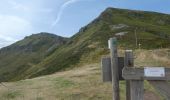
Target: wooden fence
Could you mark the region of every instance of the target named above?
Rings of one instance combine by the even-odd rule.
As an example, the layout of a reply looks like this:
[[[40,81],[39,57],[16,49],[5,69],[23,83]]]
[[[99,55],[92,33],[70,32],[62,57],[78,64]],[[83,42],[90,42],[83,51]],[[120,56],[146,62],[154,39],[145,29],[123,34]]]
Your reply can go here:
[[[134,66],[134,60],[133,51],[131,50],[126,50],[125,52],[125,56],[123,57],[118,57],[117,48],[117,39],[115,38],[110,38],[109,43],[110,53],[110,57],[106,57],[102,58],[101,65],[102,63],[102,74],[103,82],[112,82],[113,96],[113,100],[120,100],[119,89],[119,81],[121,80],[125,80],[126,82],[126,100],[144,100],[144,80],[148,80],[153,86],[159,90],[159,92],[165,96],[167,100],[170,100],[170,84],[166,81],[170,80],[170,68],[158,67],[154,67],[136,68]]]

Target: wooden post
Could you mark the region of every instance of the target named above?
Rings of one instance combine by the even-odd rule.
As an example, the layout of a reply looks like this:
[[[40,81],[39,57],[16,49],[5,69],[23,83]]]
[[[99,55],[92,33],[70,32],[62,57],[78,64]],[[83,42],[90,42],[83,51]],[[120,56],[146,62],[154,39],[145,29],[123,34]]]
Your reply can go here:
[[[112,82],[112,78],[111,63],[111,58],[109,57],[102,57],[101,62],[102,76],[102,77],[103,82]],[[125,80],[124,79],[122,76],[122,71],[124,67],[124,57],[118,57],[118,67],[119,73],[118,71],[119,75],[119,81],[121,80]]]
[[[134,66],[133,55],[132,50],[126,50],[125,53],[125,59],[124,63],[125,67],[133,67]],[[126,100],[131,100],[131,96],[129,95],[131,95],[130,90],[131,85],[130,87],[130,82],[128,79],[126,82]]]
[[[127,85],[126,90],[127,88],[126,92],[127,96],[127,100],[143,100],[144,99],[143,94],[144,96],[144,84],[143,80],[129,80],[131,81],[127,81],[127,83],[126,87]],[[132,50],[126,50],[125,57],[125,65],[127,65],[127,67],[133,67],[134,65],[133,53]]]
[[[102,78],[103,82],[111,82],[112,80],[111,66],[111,58],[109,57],[103,57],[101,62],[102,68]]]
[[[131,95],[131,100],[144,100],[144,84],[143,80],[132,80],[134,81],[130,81],[131,89],[130,87]]]
[[[119,79],[118,66],[118,62],[117,47],[117,39],[115,38],[110,38],[109,42],[110,44],[111,58],[111,63],[112,77],[112,81],[113,95],[113,100],[120,100],[119,93]]]

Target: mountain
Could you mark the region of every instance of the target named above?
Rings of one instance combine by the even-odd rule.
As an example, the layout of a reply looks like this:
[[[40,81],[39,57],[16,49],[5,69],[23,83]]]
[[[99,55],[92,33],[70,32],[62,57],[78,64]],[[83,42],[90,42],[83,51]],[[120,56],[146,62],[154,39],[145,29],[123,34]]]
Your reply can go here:
[[[41,33],[37,34],[34,34],[30,36],[26,37],[22,40],[15,43],[7,47],[1,49],[0,52],[0,81],[2,81],[15,80],[15,77],[21,77],[23,72],[33,66],[39,63],[51,53],[55,49],[61,45],[63,45],[69,39],[58,36],[57,36],[53,34],[45,33]]]
[[[77,64],[82,63],[86,64],[88,63],[100,61],[101,55],[106,54],[108,54],[109,50],[108,49],[108,39],[112,37],[117,37],[119,42],[119,48],[133,49],[137,48],[136,45],[136,38],[137,36],[137,41],[141,48],[144,49],[165,48],[169,48],[170,46],[170,15],[154,12],[141,11],[122,9],[111,8],[107,8],[104,12],[102,12],[100,16],[96,18],[96,19],[86,26],[80,29],[78,33],[71,37],[69,41],[64,45],[60,48],[56,49],[56,51],[51,55],[40,63],[36,65],[33,69],[29,70],[27,76],[31,77],[35,77],[41,75],[50,74],[76,65]]]
[[[70,68],[84,64],[96,62],[100,62],[101,55],[108,54],[109,52],[107,44],[108,44],[108,39],[112,37],[117,37],[119,42],[119,48],[128,49],[137,49],[140,43],[140,48],[145,49],[166,48],[170,47],[170,14],[165,14],[154,12],[141,11],[133,10],[122,9],[112,8],[108,8],[103,12],[93,21],[86,26],[80,29],[80,31],[69,39],[67,42],[60,46],[51,50],[49,48],[53,48],[52,43],[48,49],[44,49],[43,50],[44,46],[40,47],[35,46],[36,50],[38,49],[37,53],[41,55],[45,53],[40,52],[41,50],[50,51],[49,53],[45,54],[45,57],[40,57],[41,59],[37,61],[31,58],[32,63],[23,63],[28,61],[24,59],[29,59],[30,53],[25,54],[21,57],[19,55],[23,53],[16,54],[12,51],[18,51],[14,44],[14,46],[10,46],[6,48],[2,49],[2,50],[7,52],[8,48],[16,48],[11,50],[11,56],[9,52],[9,58],[2,58],[5,56],[5,52],[3,55],[1,53],[0,62],[0,72],[3,79],[2,80],[10,79],[11,80],[17,80],[27,78],[37,77],[38,76],[50,74]],[[23,62],[22,65],[29,65],[24,67],[16,67],[18,62]],[[9,68],[7,71],[3,69]],[[14,74],[11,77],[11,72]],[[38,55],[33,57],[39,57]],[[19,42],[15,44],[20,44]]]

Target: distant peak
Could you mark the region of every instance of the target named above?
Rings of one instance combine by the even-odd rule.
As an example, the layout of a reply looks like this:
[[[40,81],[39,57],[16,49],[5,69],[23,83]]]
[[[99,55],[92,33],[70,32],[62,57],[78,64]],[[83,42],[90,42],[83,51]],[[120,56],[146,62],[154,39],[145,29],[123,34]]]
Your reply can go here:
[[[51,33],[45,32],[41,32],[39,33],[33,34],[29,36],[24,37],[26,38],[37,37],[55,37],[62,38],[66,38],[68,37],[64,37]]]
[[[112,13],[114,11],[119,13],[127,11],[127,12],[140,13],[146,13],[150,14],[152,14],[150,13],[155,14],[168,15],[170,14],[160,12],[152,11],[147,11],[141,10],[133,9],[119,8],[110,7],[106,8],[107,9],[103,12],[108,12]]]
[[[42,35],[53,35],[57,36],[57,35],[50,33],[45,32],[41,32],[39,33],[33,34],[30,36]]]

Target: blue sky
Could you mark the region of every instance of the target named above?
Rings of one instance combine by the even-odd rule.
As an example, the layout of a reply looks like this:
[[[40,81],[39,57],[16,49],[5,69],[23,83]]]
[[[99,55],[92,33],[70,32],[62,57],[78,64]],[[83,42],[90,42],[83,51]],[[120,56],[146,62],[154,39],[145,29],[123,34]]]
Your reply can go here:
[[[0,0],[0,8],[1,6],[0,13],[0,48],[6,46],[34,33],[44,32],[48,32],[63,36],[69,37],[78,32],[80,28],[86,25],[97,17],[103,11],[108,7],[122,8],[129,9],[143,10],[160,12],[170,14],[170,0]]]

